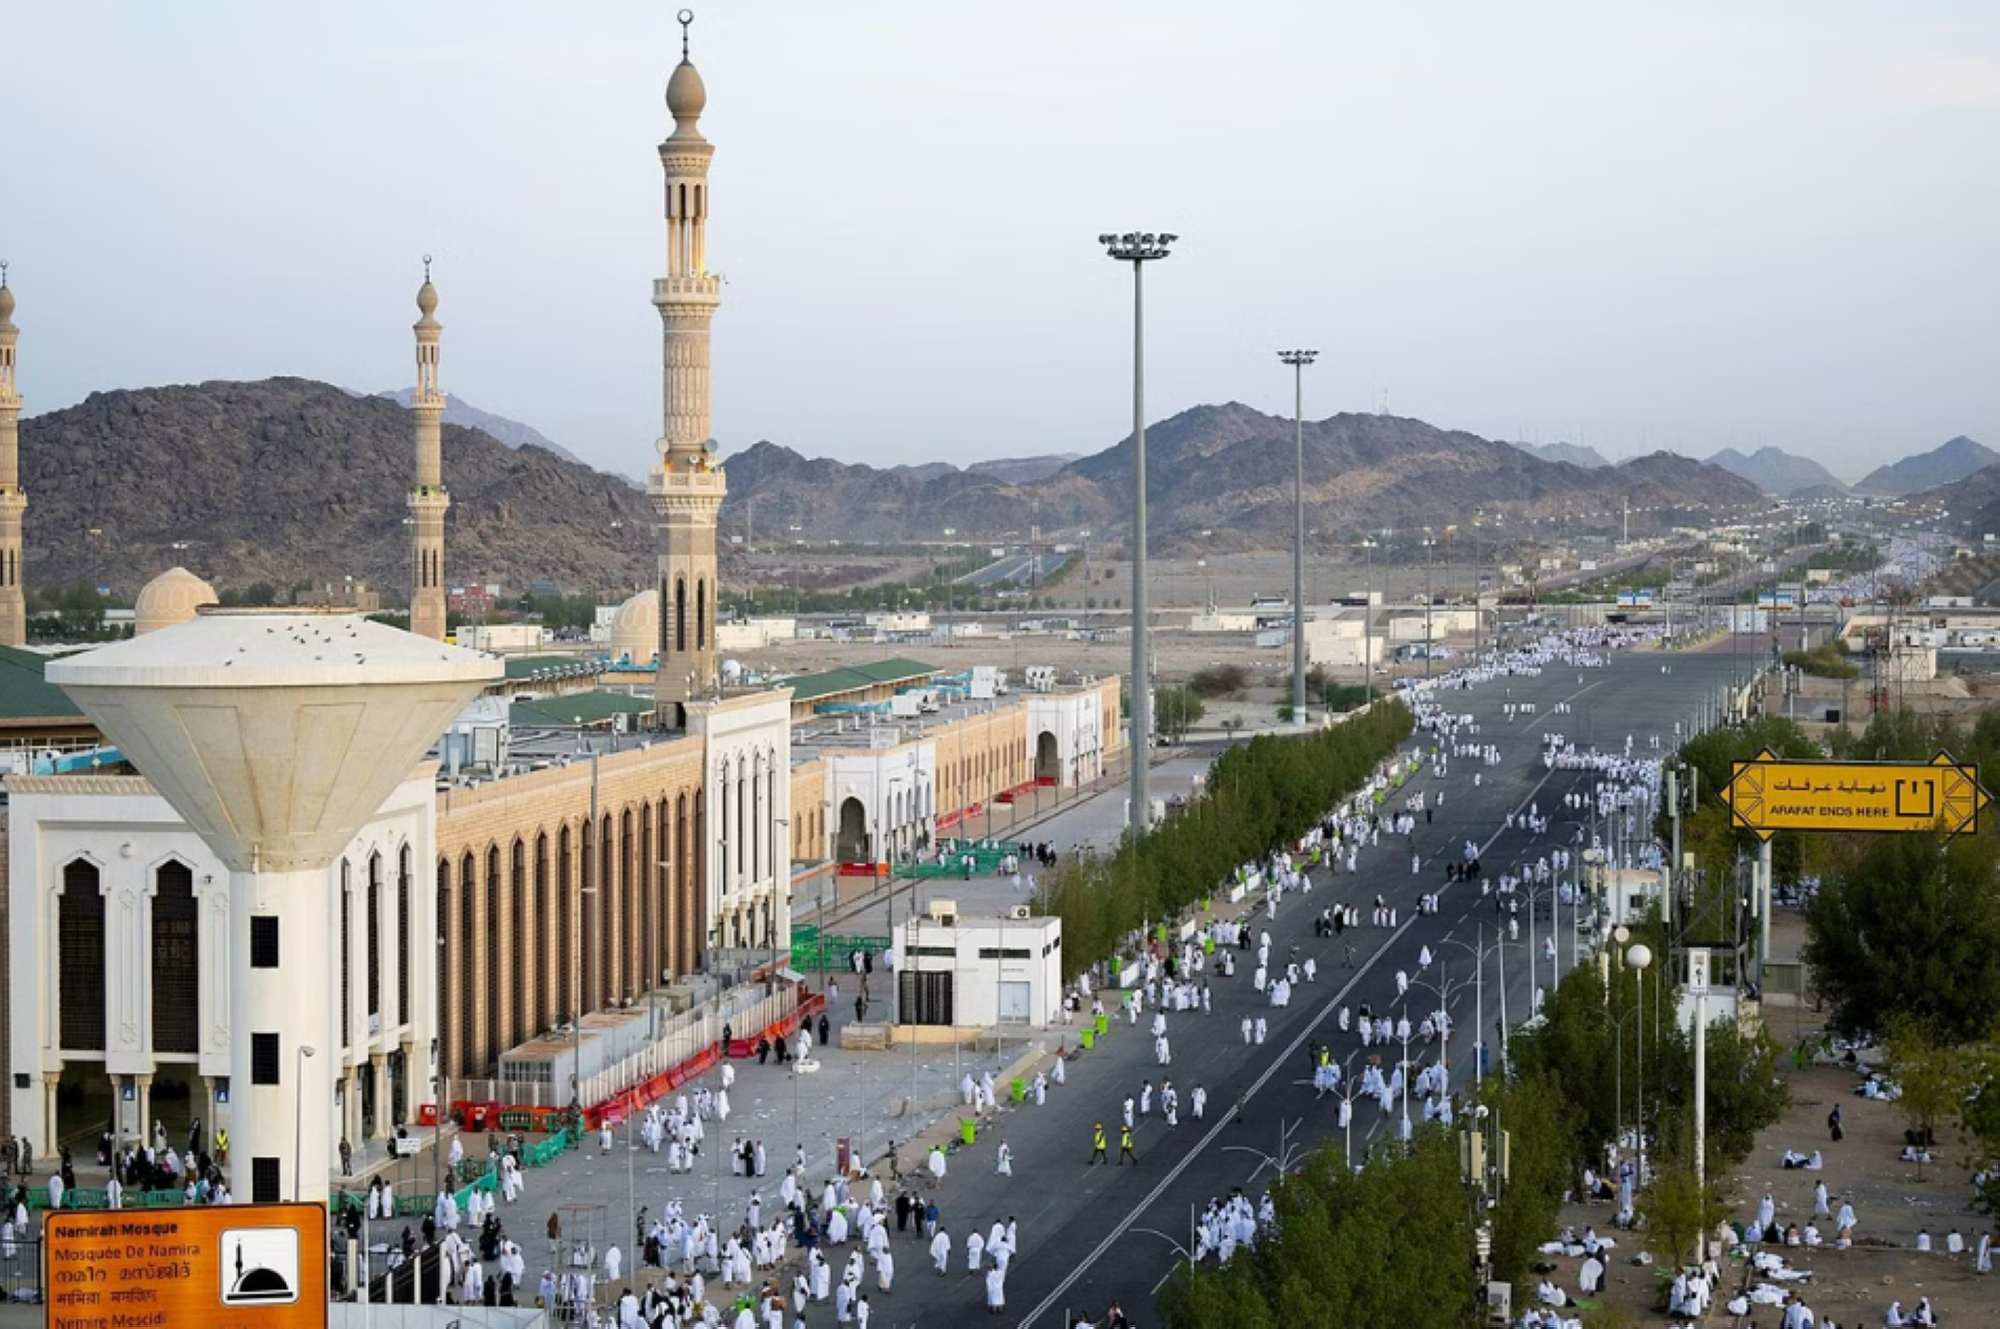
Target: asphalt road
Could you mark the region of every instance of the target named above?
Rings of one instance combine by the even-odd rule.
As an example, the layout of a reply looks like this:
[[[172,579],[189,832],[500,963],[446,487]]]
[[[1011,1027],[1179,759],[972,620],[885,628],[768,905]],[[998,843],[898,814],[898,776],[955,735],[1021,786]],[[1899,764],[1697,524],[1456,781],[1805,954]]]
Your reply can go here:
[[[966,1272],[963,1237],[1010,1216],[1019,1220],[1020,1247],[1008,1275],[1006,1315],[988,1321],[1028,1326],[1067,1325],[1066,1312],[1100,1312],[1115,1299],[1139,1324],[1154,1323],[1153,1297],[1192,1240],[1192,1213],[1236,1187],[1258,1196],[1275,1169],[1337,1134],[1338,1097],[1315,1100],[1307,1044],[1326,1040],[1357,1072],[1363,1061],[1358,1036],[1337,1029],[1341,1006],[1399,1012],[1393,975],[1408,970],[1413,1020],[1437,998],[1418,984],[1439,981],[1439,964],[1419,975],[1417,951],[1428,944],[1442,959],[1454,1022],[1452,1085],[1463,1088],[1471,1078],[1470,1036],[1475,1026],[1471,949],[1481,924],[1497,917],[1474,885],[1445,885],[1442,866],[1473,838],[1490,873],[1569,841],[1575,827],[1559,822],[1542,840],[1503,827],[1505,814],[1537,801],[1544,814],[1561,817],[1563,792],[1592,783],[1589,774],[1545,770],[1538,758],[1541,736],[1552,729],[1587,745],[1645,751],[1654,732],[1671,748],[1676,720],[1687,727],[1702,697],[1738,676],[1739,660],[1725,645],[1719,652],[1619,654],[1603,669],[1548,668],[1538,677],[1509,677],[1445,694],[1448,708],[1473,715],[1503,758],[1497,767],[1456,760],[1447,779],[1420,776],[1417,787],[1445,792],[1446,807],[1417,832],[1424,872],[1411,875],[1409,850],[1401,841],[1364,852],[1357,876],[1317,874],[1312,897],[1287,896],[1270,927],[1275,965],[1293,944],[1318,960],[1319,981],[1299,988],[1289,1009],[1273,1010],[1250,986],[1254,952],[1232,980],[1212,979],[1214,1013],[1169,1015],[1173,1065],[1157,1067],[1148,1030],[1123,1028],[1071,1063],[1067,1086],[1051,1092],[1047,1107],[1006,1111],[973,1149],[959,1153],[936,1197],[955,1251],[949,1275],[934,1275],[922,1243],[902,1236],[896,1292],[873,1300],[877,1325],[937,1324],[956,1314],[984,1314],[984,1281]],[[1137,1167],[1089,1167],[1091,1124],[1103,1120],[1114,1145],[1123,1097],[1170,1078],[1181,1091],[1181,1123],[1168,1129],[1157,1111],[1135,1131]],[[1518,1022],[1529,1004],[1529,933],[1492,954],[1497,928],[1490,928],[1483,998],[1489,1038],[1500,1008],[1503,968],[1508,1014]],[[1342,940],[1313,938],[1311,919],[1332,900],[1367,907],[1379,892],[1398,908],[1399,927],[1350,930]],[[1355,1100],[1353,1149],[1396,1129],[1371,1102]],[[1246,1048],[1238,1032],[1244,1015],[1267,1017],[1267,1042]],[[994,1139],[1006,1139],[1015,1155],[1012,1178],[994,1175]],[[1208,1089],[1207,1120],[1190,1120],[1187,1093],[1197,1083]],[[1416,895],[1443,890],[1437,916],[1416,914]],[[1508,701],[1537,703],[1536,715],[1507,720],[1501,708]],[[1437,1052],[1412,1043],[1412,1061],[1430,1062]],[[1571,945],[1559,934],[1559,962],[1567,970]],[[1557,701],[1570,701],[1573,714],[1554,713]],[[1242,1122],[1230,1108],[1242,1096]],[[1535,923],[1536,945],[1549,924]]]

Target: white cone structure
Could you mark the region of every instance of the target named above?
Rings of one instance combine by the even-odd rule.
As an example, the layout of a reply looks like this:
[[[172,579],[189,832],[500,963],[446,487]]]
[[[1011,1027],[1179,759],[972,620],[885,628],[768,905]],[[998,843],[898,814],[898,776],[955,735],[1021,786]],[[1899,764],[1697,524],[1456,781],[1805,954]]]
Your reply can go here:
[[[327,1199],[333,1124],[335,946],[328,939],[333,891],[328,868],[465,704],[503,670],[499,660],[368,621],[352,611],[205,610],[189,622],[50,664],[46,677],[60,686],[230,868],[230,1174],[236,1198],[252,1201]]]

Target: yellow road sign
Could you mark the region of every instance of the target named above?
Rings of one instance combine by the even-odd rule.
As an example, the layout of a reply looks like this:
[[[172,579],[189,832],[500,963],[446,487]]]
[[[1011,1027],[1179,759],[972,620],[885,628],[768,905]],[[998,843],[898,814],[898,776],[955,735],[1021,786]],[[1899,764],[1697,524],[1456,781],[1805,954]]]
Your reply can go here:
[[[1979,783],[1977,766],[1955,762],[1948,754],[1940,753],[1929,763],[1792,761],[1779,758],[1768,749],[1751,761],[1734,763],[1734,775],[1720,795],[1740,824],[1765,839],[1780,830],[1891,832],[1927,831],[1941,826],[1947,835],[1976,828],[1978,814],[1991,800]]]

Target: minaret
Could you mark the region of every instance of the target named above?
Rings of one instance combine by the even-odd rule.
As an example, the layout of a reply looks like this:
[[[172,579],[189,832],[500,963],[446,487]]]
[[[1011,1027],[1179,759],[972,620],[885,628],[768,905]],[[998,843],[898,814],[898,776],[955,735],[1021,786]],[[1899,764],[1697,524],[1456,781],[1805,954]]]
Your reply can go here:
[[[684,704],[715,684],[716,677],[714,630],[717,584],[716,527],[726,488],[710,433],[710,325],[720,298],[721,278],[707,269],[705,246],[709,164],[713,149],[696,128],[707,97],[702,79],[687,55],[692,12],[682,9],[683,58],[669,80],[665,100],[676,127],[659,149],[666,189],[667,277],[655,280],[653,300],[663,320],[663,436],[655,443],[661,459],[649,474],[648,490],[659,517],[660,639],[655,693],[664,715],[670,705],[684,722]]]
[[[6,262],[0,262],[0,645],[20,647],[26,642],[26,614],[20,567],[23,513],[28,502],[19,482],[18,449],[18,422],[23,402],[16,389],[16,353],[19,331],[11,319],[17,303],[6,281]]]
[[[440,299],[430,280],[430,257],[424,259],[425,279],[416,299],[422,317],[414,325],[417,373],[411,408],[415,421],[415,481],[408,500],[412,530],[412,582],[410,631],[434,640],[443,640],[447,625],[446,598],[443,579],[444,519],[451,502],[441,477],[441,420],[447,403],[439,381],[439,357],[442,326],[434,316]]]

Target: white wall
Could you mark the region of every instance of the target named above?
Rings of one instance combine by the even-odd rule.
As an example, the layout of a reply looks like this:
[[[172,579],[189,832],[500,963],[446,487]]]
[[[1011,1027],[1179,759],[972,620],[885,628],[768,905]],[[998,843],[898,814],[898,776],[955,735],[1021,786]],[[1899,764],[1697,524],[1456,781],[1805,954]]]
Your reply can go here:
[[[165,1064],[186,1065],[193,1075],[226,1080],[230,1072],[229,871],[143,777],[93,776],[16,777],[9,782],[9,864],[13,923],[9,937],[12,1057],[8,1080],[16,1129],[43,1149],[46,1139],[44,1075],[61,1072],[58,927],[63,868],[80,857],[96,865],[105,908],[106,1049],[80,1050],[69,1061],[103,1075],[153,1075]],[[345,1074],[401,1047],[410,1055],[409,1104],[423,1101],[436,1022],[435,811],[433,769],[428,763],[398,787],[327,872],[332,887],[323,940],[336,956],[322,1054],[338,1048],[336,1068]],[[198,921],[197,1053],[158,1054],[153,1047],[151,929],[157,870],[174,858],[191,868]],[[398,1024],[396,868],[405,844],[412,859],[409,1021]],[[344,1049],[339,1034],[340,862],[350,863],[350,1020]],[[365,926],[369,856],[378,851],[385,861],[376,935],[371,940]],[[380,1019],[371,1026],[365,1006],[370,940],[380,948],[378,971]],[[228,1124],[226,1106],[211,1117],[198,1094],[195,1109],[213,1124]],[[389,1096],[380,1099],[377,1128],[387,1130]],[[29,1088],[13,1087],[19,1074],[29,1075]]]
[[[689,706],[690,729],[705,736],[705,782],[710,831],[716,849],[708,883],[708,915],[718,932],[714,944],[731,948],[769,945],[767,929],[781,939],[789,936],[789,822],[791,815],[789,688],[711,703]]]
[[[988,1027],[998,1024],[1003,987],[1026,990],[1013,1009],[1023,1013],[1004,1022],[1042,1028],[1053,1022],[1061,996],[1061,922],[1056,918],[1006,920],[961,918],[957,927],[945,927],[922,920],[898,937],[898,946],[911,950],[899,962],[916,972],[954,972],[954,1018],[957,1025]],[[982,952],[1000,951],[1002,955],[982,957]]]

